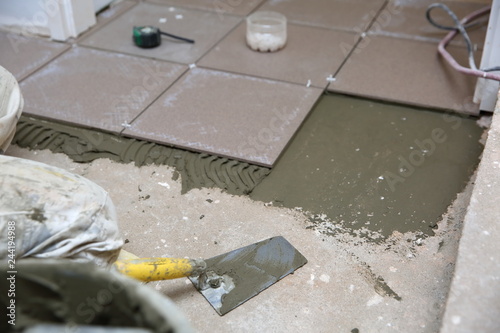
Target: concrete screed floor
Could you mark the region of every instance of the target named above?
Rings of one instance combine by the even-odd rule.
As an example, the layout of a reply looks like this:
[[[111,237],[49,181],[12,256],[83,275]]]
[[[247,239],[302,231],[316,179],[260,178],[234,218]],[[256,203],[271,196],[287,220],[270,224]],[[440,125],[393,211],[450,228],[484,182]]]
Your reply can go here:
[[[87,164],[74,163],[66,155],[11,146],[6,154],[43,162],[84,176],[100,185],[109,192],[116,207],[123,236],[130,241],[123,248],[141,257],[155,256],[196,257],[208,258],[277,235],[283,235],[310,261],[306,265],[223,317],[218,315],[187,279],[149,283],[148,286],[171,298],[185,314],[198,332],[438,332],[444,321],[445,332],[497,332],[498,322],[476,326],[473,331],[466,327],[467,316],[481,323],[481,308],[462,307],[472,290],[480,302],[484,292],[490,297],[484,306],[495,304],[495,295],[499,295],[498,288],[488,288],[498,277],[498,256],[492,241],[498,234],[498,226],[490,224],[499,217],[493,200],[499,196],[498,153],[499,142],[497,139],[485,153],[491,163],[473,192],[489,194],[473,201],[477,207],[479,201],[483,205],[470,211],[471,221],[465,229],[459,252],[459,242],[472,191],[473,179],[439,224],[435,236],[422,239],[412,233],[396,233],[386,240],[376,243],[353,236],[347,231],[331,237],[311,228],[312,224],[302,211],[276,207],[241,196],[230,195],[215,188],[194,189],[181,195],[181,179],[175,180],[174,168],[166,166],[151,166],[137,167],[132,164],[120,164],[103,158]],[[450,292],[450,287],[458,254],[459,264],[467,252],[473,254],[457,268],[463,282],[455,281]],[[467,270],[470,275],[478,270],[470,266],[471,262],[481,266],[482,277],[488,281],[477,281],[462,272]],[[482,264],[481,247],[492,256],[487,264]],[[341,85],[333,88],[354,93]],[[476,228],[476,224],[484,224],[489,230]],[[480,235],[470,235],[470,230],[479,230]],[[481,235],[493,235],[488,242]],[[448,311],[444,316],[448,296]],[[463,324],[462,329],[458,331],[457,324]],[[473,252],[475,244],[479,253]],[[496,132],[500,127],[497,120]]]
[[[310,261],[306,265],[239,307],[221,318],[186,279],[155,282],[147,284],[173,300],[186,315],[196,330],[226,332],[357,332],[398,332],[435,332],[439,330],[455,262],[462,221],[471,191],[471,185],[458,198],[433,237],[418,239],[413,233],[397,234],[378,244],[344,233],[331,237],[307,228],[311,223],[301,211],[269,206],[246,197],[230,195],[214,188],[194,189],[181,196],[181,179],[173,181],[174,169],[166,166],[146,166],[138,168],[132,164],[120,164],[103,158],[87,164],[74,163],[67,156],[44,151],[32,151],[13,146],[8,151],[9,155],[35,160],[65,169],[88,178],[108,190],[116,206],[123,235],[129,242],[123,248],[141,257],[157,256],[194,257],[208,258],[277,235],[283,235]]]

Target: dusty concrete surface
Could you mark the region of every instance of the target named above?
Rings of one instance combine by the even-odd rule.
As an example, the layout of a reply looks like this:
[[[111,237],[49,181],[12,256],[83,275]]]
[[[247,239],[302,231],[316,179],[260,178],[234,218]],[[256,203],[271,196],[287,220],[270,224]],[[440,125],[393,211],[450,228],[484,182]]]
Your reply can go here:
[[[499,209],[500,189],[500,102],[496,108],[481,162],[477,172],[477,177],[468,210],[464,221],[463,232],[458,253],[457,265],[447,304],[441,332],[445,333],[452,332],[500,332],[500,324],[500,213]]]
[[[108,191],[116,206],[124,239],[128,239],[125,249],[139,256],[211,257],[277,235],[282,235],[310,261],[306,265],[239,307],[221,318],[187,279],[148,283],[150,287],[167,296],[186,314],[194,328],[199,331],[236,332],[357,332],[416,332],[435,332],[439,329],[455,261],[462,220],[465,213],[471,186],[457,200],[439,225],[435,235],[424,239],[417,238],[413,233],[396,233],[377,244],[352,236],[347,230],[328,237],[322,230],[333,227],[328,220],[313,225],[302,210],[274,207],[243,196],[230,195],[218,189],[194,189],[181,195],[182,180],[175,176],[175,170],[167,166],[151,166],[137,167],[132,164],[121,164],[105,159],[99,159],[87,164],[74,163],[66,155],[43,151],[32,151],[13,146],[6,152],[10,155],[36,160],[60,167],[91,179]]]

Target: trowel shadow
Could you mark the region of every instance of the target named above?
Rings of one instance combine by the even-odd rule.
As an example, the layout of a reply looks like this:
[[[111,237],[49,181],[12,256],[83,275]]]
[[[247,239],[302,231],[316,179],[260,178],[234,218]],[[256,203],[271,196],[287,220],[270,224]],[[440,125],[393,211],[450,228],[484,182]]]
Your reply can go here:
[[[174,285],[164,286],[161,291],[162,294],[170,299],[175,302],[178,301],[182,299],[186,299],[192,297],[197,291],[195,287],[190,283],[188,284],[178,285],[180,284]]]

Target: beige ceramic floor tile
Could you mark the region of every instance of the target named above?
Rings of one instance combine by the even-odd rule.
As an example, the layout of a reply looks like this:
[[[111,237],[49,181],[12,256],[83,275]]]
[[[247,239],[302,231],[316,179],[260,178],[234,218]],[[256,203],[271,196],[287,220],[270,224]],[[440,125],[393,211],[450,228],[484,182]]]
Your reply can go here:
[[[245,37],[246,23],[242,24],[230,34],[200,61],[198,65],[206,67],[227,71],[292,82],[305,85],[310,81],[311,85],[323,88],[327,85],[327,77],[335,73],[350,49],[344,46],[353,45],[358,36],[353,33],[335,31],[324,29],[291,24],[288,25],[288,38],[286,47],[278,52],[270,53],[262,53],[251,50],[246,44]]]
[[[438,29],[429,23],[426,18],[426,11],[429,5],[437,2],[434,0],[392,0],[381,13],[370,30],[370,33],[387,35],[413,39],[430,40],[437,42],[446,36],[449,31]],[[484,4],[480,4],[452,1],[438,1],[448,6],[460,19],[474,11],[484,7]],[[487,27],[487,15],[481,19],[477,21],[478,25],[468,29],[469,36],[474,44],[481,48],[485,39]],[[435,8],[431,13],[432,17],[437,23],[448,26],[455,26],[450,17],[441,8]],[[452,43],[458,45],[466,45],[462,38],[459,34]]]
[[[309,112],[322,92],[321,89],[233,74],[199,68],[194,68],[187,73],[131,124],[133,125],[124,131],[123,135],[144,139],[188,149],[236,159],[267,166],[272,166]]]
[[[160,4],[164,4],[205,10],[214,11],[218,14],[220,18],[227,14],[242,16],[246,16],[256,8],[260,4],[265,0],[147,0],[150,2]]]
[[[288,20],[292,22],[321,27],[360,32],[364,31],[383,5],[384,0],[282,0],[269,0],[258,10],[268,10],[280,12],[286,16]]]
[[[242,19],[234,16],[226,15],[222,21],[215,13],[145,3],[141,3],[113,21],[81,41],[82,45],[129,54],[188,64],[194,63],[230,31]],[[132,30],[134,26],[144,26],[149,25],[158,27],[165,32],[196,40],[194,44],[163,37],[161,46],[151,49],[145,49],[135,46],[132,40]]]
[[[50,42],[50,41],[35,37],[31,38],[18,35],[14,33],[0,31],[0,43],[3,47],[0,47],[0,66],[4,67],[13,74],[15,78],[19,81],[35,71],[71,46],[63,43]]]
[[[181,65],[123,55],[80,47],[75,47],[22,82],[21,87],[25,101],[24,113],[26,114],[113,132],[120,132],[123,128],[122,124],[132,120],[182,74],[186,67]]]
[[[454,110],[467,113],[474,113],[478,112],[478,106],[471,103],[471,99],[474,93],[476,79],[457,72],[445,61],[438,55],[437,48],[433,43],[378,36],[369,36],[361,43],[337,76],[336,81],[331,84],[328,89],[334,91],[426,107]],[[448,48],[460,64],[467,65],[465,48],[453,46]]]

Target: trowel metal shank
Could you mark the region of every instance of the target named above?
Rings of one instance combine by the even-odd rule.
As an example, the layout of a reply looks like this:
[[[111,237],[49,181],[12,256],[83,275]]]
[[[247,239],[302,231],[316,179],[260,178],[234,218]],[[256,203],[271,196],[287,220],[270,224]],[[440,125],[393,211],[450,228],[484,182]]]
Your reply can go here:
[[[206,260],[207,268],[205,272],[198,276],[188,277],[194,285],[220,315],[223,315],[235,308],[281,279],[307,263],[307,259],[283,237],[277,236]]]

